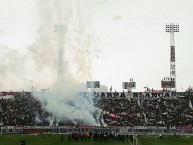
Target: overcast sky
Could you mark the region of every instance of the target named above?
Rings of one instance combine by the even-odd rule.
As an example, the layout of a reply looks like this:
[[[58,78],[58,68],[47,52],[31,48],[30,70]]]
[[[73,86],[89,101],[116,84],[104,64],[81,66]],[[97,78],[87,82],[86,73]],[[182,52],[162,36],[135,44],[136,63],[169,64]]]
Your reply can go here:
[[[178,23],[180,26],[180,33],[175,33],[176,59],[177,90],[180,91],[187,89],[190,85],[193,86],[193,34],[193,0],[93,0],[48,0],[44,1],[38,0],[0,0],[0,90],[29,90],[32,86],[38,89],[46,88],[50,88],[57,79],[57,50],[60,45],[58,43],[59,36],[53,32],[53,25],[58,23],[67,25],[67,31],[62,38],[61,42],[64,50],[64,78],[72,78],[80,82],[84,82],[87,80],[99,80],[104,85],[109,87],[112,85],[113,89],[121,92],[122,82],[133,78],[137,85],[135,91],[143,91],[145,86],[159,90],[162,87],[160,81],[165,77],[169,77],[170,63],[170,34],[165,32],[165,25],[168,23]]]

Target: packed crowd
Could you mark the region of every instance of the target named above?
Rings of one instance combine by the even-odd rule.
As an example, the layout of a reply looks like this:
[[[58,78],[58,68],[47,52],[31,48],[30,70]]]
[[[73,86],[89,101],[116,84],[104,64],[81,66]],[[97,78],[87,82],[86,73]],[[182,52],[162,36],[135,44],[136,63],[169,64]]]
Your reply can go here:
[[[100,131],[95,131],[91,132],[78,132],[70,133],[68,136],[68,140],[70,141],[72,140],[78,142],[85,142],[93,140],[95,141],[102,142],[106,142],[110,140],[122,142],[126,142],[127,141],[128,143],[129,139],[131,141],[133,136],[132,136],[128,134],[121,134],[117,132]]]
[[[176,126],[189,125],[193,125],[193,108],[192,106],[193,98],[187,96],[183,97],[174,97],[166,98],[162,97],[158,98],[136,98],[114,99],[99,99],[96,104],[102,111],[101,116],[103,118],[103,122],[100,123],[104,126],[164,126],[171,127]],[[51,113],[46,111],[42,106],[40,102],[31,95],[31,93],[25,92],[21,92],[17,93],[8,94],[14,96],[14,98],[7,98],[9,99],[1,98],[0,101],[0,123],[5,126],[13,126],[18,125],[32,126],[36,125],[41,126],[50,126],[50,119],[54,115]],[[67,120],[57,124],[60,126],[70,126],[75,124],[71,121]],[[5,94],[1,93],[5,96]]]
[[[138,139],[140,136],[139,134],[133,135],[135,134],[128,133],[124,133],[118,132],[120,131],[116,129],[116,130],[102,128],[94,129],[83,129],[77,128],[75,129],[74,129],[70,132],[66,132],[67,138],[65,138],[66,139],[70,142],[90,142],[94,141],[97,142],[104,143],[109,141],[118,142],[132,142],[134,136],[137,136]],[[41,133],[43,134],[43,138],[51,138],[53,132],[52,132],[49,131]],[[60,133],[60,140],[63,141],[64,139],[64,134],[65,133]]]
[[[0,99],[0,118],[1,123],[5,126],[25,125],[27,126],[40,125],[49,125],[49,123],[46,119],[50,114],[41,107],[41,103],[33,97],[32,96],[30,93],[26,92],[21,92],[23,93],[14,93],[8,94],[13,96],[13,98],[8,98],[8,99],[5,97]],[[39,122],[40,118],[43,121]],[[38,116],[38,120],[37,118]]]
[[[103,99],[99,100],[99,105],[103,111],[103,115],[104,121],[108,126],[165,126],[169,127],[187,125],[192,125],[193,123],[193,115],[192,100],[188,97],[183,97],[175,98],[177,97],[173,97],[171,98],[145,98],[123,99]]]

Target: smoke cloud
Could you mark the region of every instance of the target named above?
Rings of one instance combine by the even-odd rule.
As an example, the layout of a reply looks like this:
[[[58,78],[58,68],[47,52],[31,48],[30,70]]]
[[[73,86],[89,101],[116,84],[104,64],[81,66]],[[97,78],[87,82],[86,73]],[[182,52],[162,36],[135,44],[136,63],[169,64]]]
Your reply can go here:
[[[93,100],[93,96],[89,94],[84,95],[77,92],[83,92],[87,91],[86,86],[82,84],[88,80],[92,80],[92,76],[91,72],[92,66],[92,60],[93,54],[96,49],[96,39],[93,28],[93,19],[96,5],[98,1],[78,0],[48,0],[46,4],[42,1],[38,2],[39,13],[40,25],[37,30],[37,38],[36,42],[28,48],[29,53],[35,64],[35,69],[40,72],[44,72],[45,68],[49,73],[56,74],[57,72],[57,57],[58,49],[61,48],[63,49],[64,77],[64,82],[58,84],[53,82],[52,88],[49,92],[39,93],[35,93],[34,96],[41,101],[42,105],[48,112],[52,112],[58,121],[70,120],[76,123],[77,121],[81,122],[86,125],[100,125],[100,115],[99,110],[94,104]],[[67,26],[67,32],[61,33],[54,32],[53,28],[55,24],[61,24]]]
[[[10,89],[17,91],[27,90],[30,91],[31,87],[39,89],[45,88],[49,88],[53,86],[57,80],[57,65],[58,49],[62,47],[64,54],[64,80],[69,79],[73,80],[79,83],[84,82],[88,80],[92,80],[92,61],[94,58],[97,50],[98,52],[96,42],[99,40],[96,37],[93,26],[93,19],[94,21],[96,7],[100,5],[106,1],[100,0],[95,0],[91,1],[85,0],[47,0],[46,3],[40,0],[36,2],[37,4],[36,30],[36,34],[34,43],[26,46],[26,50],[21,53],[20,52],[6,46],[1,46],[1,52],[0,56],[1,62],[0,66],[5,69],[1,69],[1,74],[0,78],[6,81],[1,83],[0,82],[1,91],[10,91]],[[54,31],[54,24],[62,24],[67,26],[67,32],[62,35],[60,35]],[[14,85],[11,82],[12,82],[19,83]]]
[[[95,107],[93,99],[94,97],[95,96],[91,93],[79,93],[81,92],[85,92],[86,90],[86,86],[82,84],[78,84],[74,82],[70,81],[70,82],[58,85],[57,87],[52,90],[48,92],[34,93],[35,97],[42,102],[42,106],[49,112],[53,113],[57,120],[62,121],[69,120],[75,122],[81,122],[82,125],[99,125],[100,123],[100,113],[99,108]]]
[[[49,72],[56,76],[57,72],[57,61],[58,49],[62,47],[64,54],[64,80],[69,78],[78,82],[84,82],[88,80],[92,79],[91,69],[92,63],[92,55],[94,51],[96,39],[92,25],[95,10],[95,6],[97,3],[97,1],[80,0],[48,0],[45,7],[45,2],[41,1],[38,2],[38,10],[40,22],[39,26],[37,30],[37,35],[36,42],[28,48],[29,53],[35,64],[35,67],[38,72],[42,72],[44,69],[48,69]],[[53,28],[55,24],[61,24],[67,26],[67,31],[62,34],[55,32]]]
[[[1,79],[6,77],[6,82],[0,83],[0,87],[5,89],[10,88],[14,91],[29,90],[33,86],[38,91],[42,88],[51,88],[49,92],[39,93],[35,93],[34,96],[39,99],[46,110],[53,113],[58,120],[68,119],[76,122],[78,119],[88,125],[99,125],[99,116],[92,116],[95,115],[100,114],[98,108],[94,106],[93,97],[92,95],[78,95],[78,92],[86,91],[86,87],[82,84],[88,80],[92,80],[92,60],[97,50],[96,42],[97,40],[93,28],[93,20],[95,13],[96,6],[101,5],[107,1],[101,0],[47,0],[45,5],[45,1],[39,0],[37,3],[37,12],[38,16],[37,21],[37,28],[35,42],[27,47],[26,51],[20,54],[19,52],[6,47],[1,48],[0,61],[2,69],[0,69]],[[57,65],[58,49],[63,48],[64,78],[64,82],[57,84]],[[62,34],[54,32],[54,24],[61,24],[67,26],[67,32]],[[41,119],[37,116],[36,121],[41,123]]]
[[[27,81],[22,79],[26,78],[25,77],[25,70],[26,72],[25,65],[27,60],[26,59],[25,54],[22,53],[14,49],[10,48],[6,45],[2,45],[0,48],[1,51],[0,56],[0,68],[1,66],[0,73],[0,77],[1,81],[0,82],[0,87],[3,92],[4,91],[6,90],[2,90],[2,88],[9,88],[9,90],[7,89],[6,91],[17,90],[19,89],[20,91],[24,89],[23,87],[28,85],[30,83]]]

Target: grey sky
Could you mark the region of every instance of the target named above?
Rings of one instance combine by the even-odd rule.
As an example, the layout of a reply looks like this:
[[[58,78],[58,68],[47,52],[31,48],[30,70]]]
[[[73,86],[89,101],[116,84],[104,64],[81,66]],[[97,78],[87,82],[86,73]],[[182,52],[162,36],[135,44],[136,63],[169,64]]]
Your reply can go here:
[[[0,60],[0,77],[1,81],[0,86],[1,90],[14,90],[29,89],[31,85],[38,88],[48,88],[55,80],[57,76],[57,64],[56,66],[57,52],[57,48],[54,50],[48,46],[55,46],[54,35],[50,32],[52,28],[50,24],[58,22],[67,23],[68,29],[64,43],[66,43],[64,47],[68,47],[65,57],[69,59],[69,65],[74,63],[70,60],[74,53],[77,52],[76,57],[91,55],[89,59],[85,59],[82,63],[78,64],[74,67],[67,69],[72,69],[69,73],[74,71],[74,77],[79,69],[84,69],[88,67],[92,76],[91,80],[99,80],[103,84],[120,91],[122,81],[127,81],[132,77],[137,83],[136,91],[144,90],[143,87],[148,85],[151,88],[160,89],[160,82],[162,78],[169,76],[170,42],[170,35],[165,32],[165,23],[179,23],[180,27],[180,32],[175,34],[176,58],[177,84],[177,89],[181,92],[181,88],[186,89],[189,85],[193,85],[193,70],[192,66],[193,58],[192,56],[193,52],[193,8],[193,0],[105,0],[70,0],[64,0],[65,5],[59,11],[57,3],[53,0],[48,0],[44,3],[37,0],[0,0]],[[84,61],[91,61],[91,63],[84,65]],[[55,16],[60,13],[63,16]],[[87,78],[80,80],[84,82]],[[81,61],[73,58],[74,61]],[[48,44],[42,44],[48,41]],[[60,19],[64,17],[64,21]],[[77,37],[81,37],[80,41]],[[84,51],[89,50],[89,53]],[[80,45],[80,48],[76,47]],[[81,70],[80,72],[86,72]]]

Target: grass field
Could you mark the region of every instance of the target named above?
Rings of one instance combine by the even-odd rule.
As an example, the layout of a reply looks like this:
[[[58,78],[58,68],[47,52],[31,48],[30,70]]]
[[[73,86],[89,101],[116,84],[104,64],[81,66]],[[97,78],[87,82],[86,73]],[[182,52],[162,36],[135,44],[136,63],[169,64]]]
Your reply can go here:
[[[79,141],[80,142],[72,141],[68,141],[68,136],[64,136],[64,140],[62,142],[61,139],[61,135],[51,135],[51,136],[49,139],[47,135],[45,139],[43,136],[44,135],[36,135],[38,136],[32,135],[0,135],[0,145],[20,145],[20,141],[25,139],[26,145],[102,145],[100,144],[107,145],[132,145],[128,142],[123,142],[125,143],[120,142],[116,142],[110,141],[101,143],[99,142],[89,141],[91,142],[83,142],[83,143]]]
[[[49,139],[47,135],[45,139],[43,136],[43,135],[4,135],[0,135],[0,145],[20,145],[20,141],[25,139],[26,145],[102,145],[131,145],[130,142],[123,142],[125,143],[119,142],[115,142],[111,141],[103,142],[103,143],[91,141],[91,142],[83,142],[68,141],[68,140],[67,136],[64,136],[64,140],[62,142],[60,139],[61,136],[59,135],[51,135],[51,139],[50,137]],[[140,141],[140,145],[193,145],[193,137],[185,137],[176,138],[172,136],[166,136],[161,139],[159,137],[151,136],[141,136],[139,140]]]
[[[191,137],[186,136],[182,136],[178,138],[176,138],[172,135],[170,136],[164,136],[161,140],[159,137],[153,136],[143,136],[139,139],[140,145],[193,145],[193,139],[192,135]]]

